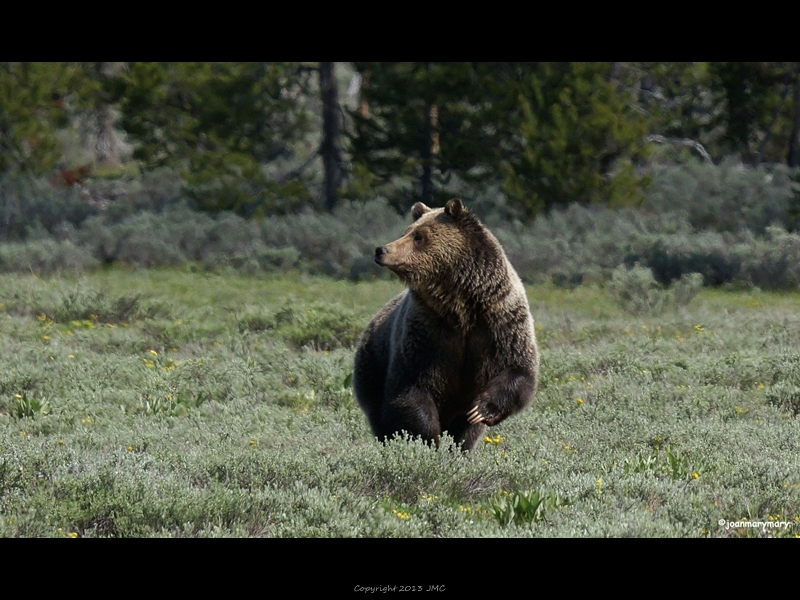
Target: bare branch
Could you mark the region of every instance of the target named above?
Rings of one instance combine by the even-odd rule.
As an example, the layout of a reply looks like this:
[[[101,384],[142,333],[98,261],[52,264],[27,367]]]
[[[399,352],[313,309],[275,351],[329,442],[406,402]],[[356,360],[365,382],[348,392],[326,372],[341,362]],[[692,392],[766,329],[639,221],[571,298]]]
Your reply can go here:
[[[307,161],[298,167],[279,177],[278,180],[281,183],[285,182],[297,176],[309,166],[316,158],[320,156],[320,149],[318,148],[307,160]]]
[[[713,164],[713,160],[702,144],[694,140],[687,138],[667,138],[664,136],[657,134],[652,134],[645,137],[644,143],[650,143],[652,142],[665,144],[689,146],[695,149],[703,158],[707,162]]]

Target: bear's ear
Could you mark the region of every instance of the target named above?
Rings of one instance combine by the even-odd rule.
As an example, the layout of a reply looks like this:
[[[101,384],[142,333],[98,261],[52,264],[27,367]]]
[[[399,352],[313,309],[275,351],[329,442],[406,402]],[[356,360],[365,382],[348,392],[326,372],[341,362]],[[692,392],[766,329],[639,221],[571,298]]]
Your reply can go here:
[[[411,211],[412,217],[414,221],[418,220],[422,215],[432,210],[427,206],[421,202],[416,202],[413,206]]]
[[[458,219],[466,210],[463,205],[460,199],[454,198],[447,202],[444,209],[445,213],[454,218],[454,219]]]

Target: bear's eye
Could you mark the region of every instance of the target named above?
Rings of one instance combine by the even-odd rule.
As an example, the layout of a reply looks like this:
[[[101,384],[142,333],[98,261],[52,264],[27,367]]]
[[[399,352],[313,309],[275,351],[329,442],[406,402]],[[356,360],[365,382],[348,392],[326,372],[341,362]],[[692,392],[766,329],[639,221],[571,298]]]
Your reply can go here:
[[[415,243],[421,243],[424,239],[423,235],[420,233],[415,233],[413,239]]]

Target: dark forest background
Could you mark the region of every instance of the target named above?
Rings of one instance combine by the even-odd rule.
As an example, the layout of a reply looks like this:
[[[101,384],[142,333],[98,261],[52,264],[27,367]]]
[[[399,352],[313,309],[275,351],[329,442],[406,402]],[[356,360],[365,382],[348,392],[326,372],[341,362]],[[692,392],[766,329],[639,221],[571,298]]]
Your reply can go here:
[[[0,63],[0,270],[45,272],[118,263],[259,271],[296,269],[355,279],[382,276],[371,262],[372,249],[401,232],[411,205],[418,199],[434,207],[458,195],[492,227],[525,280],[569,285],[608,280],[616,267],[645,266],[663,286],[689,273],[702,273],[705,284],[793,288],[800,282],[800,236],[796,233],[800,211],[800,62],[577,63],[100,63]]]

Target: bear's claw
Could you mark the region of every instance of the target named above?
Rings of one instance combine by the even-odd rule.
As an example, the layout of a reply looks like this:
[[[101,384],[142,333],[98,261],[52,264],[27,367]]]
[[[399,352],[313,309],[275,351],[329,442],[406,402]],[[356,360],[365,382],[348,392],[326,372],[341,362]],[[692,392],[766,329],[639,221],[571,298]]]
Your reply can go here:
[[[472,424],[478,424],[484,421],[485,418],[482,416],[478,410],[477,405],[466,414],[468,421]]]

